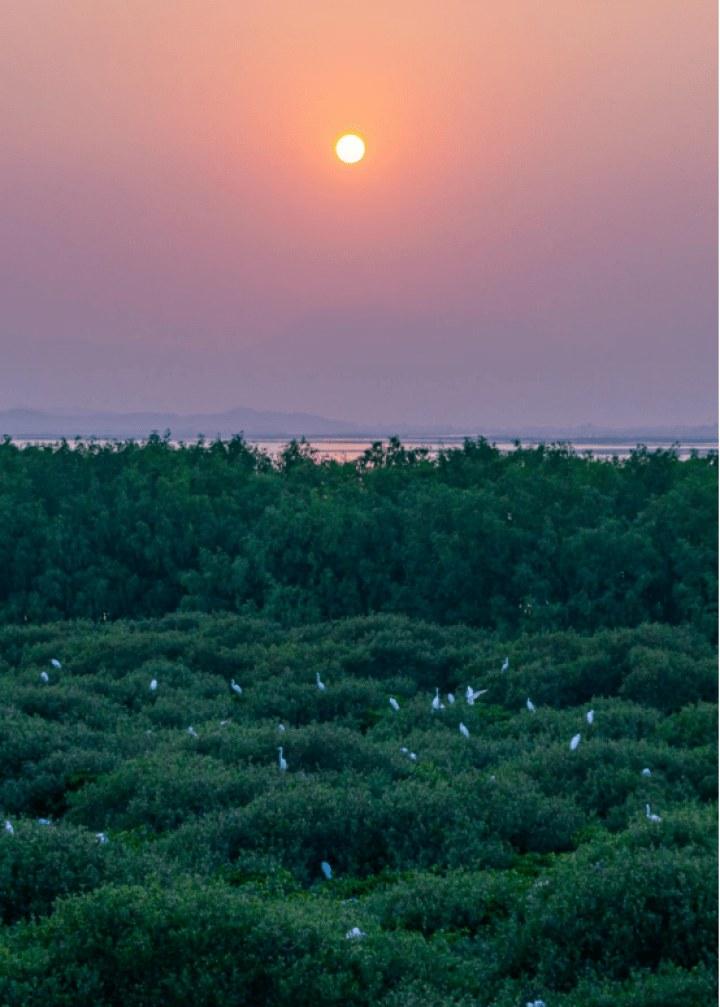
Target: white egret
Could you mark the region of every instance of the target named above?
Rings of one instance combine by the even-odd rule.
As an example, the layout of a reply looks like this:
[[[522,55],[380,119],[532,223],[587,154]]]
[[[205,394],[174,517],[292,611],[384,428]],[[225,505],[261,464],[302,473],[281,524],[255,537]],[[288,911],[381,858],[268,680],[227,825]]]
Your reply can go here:
[[[108,837],[103,833],[101,832],[96,834],[96,838],[98,839],[101,844],[110,842],[109,841]]]
[[[346,938],[361,938],[366,936],[366,934],[360,931],[358,927],[354,927],[346,934]]]
[[[280,770],[284,771],[287,770],[287,763],[283,756],[283,748],[279,746],[279,764]]]
[[[43,671],[40,676],[42,681],[46,683],[49,681],[49,677],[45,671]]]
[[[149,687],[151,691],[155,691],[157,688],[157,684],[158,686],[157,680],[153,679],[150,684],[150,687]]]
[[[439,693],[439,689],[436,688],[436,696],[432,702],[432,710],[435,711],[439,709],[440,707]]]
[[[468,685],[466,692],[466,700],[469,705],[474,705],[475,700],[488,691],[487,689],[477,691],[473,691],[472,687]]]
[[[410,753],[410,759],[415,761],[416,759],[417,761],[417,755],[414,753]]]
[[[283,732],[285,731],[285,726],[281,723],[280,722],[278,729]]]
[[[652,771],[648,768],[644,768],[642,771],[642,775],[646,776],[650,776]]]
[[[62,666],[61,664],[58,660],[53,658],[50,662],[53,667],[59,670],[63,667]]]
[[[655,814],[651,814],[650,809],[650,805],[646,803],[646,813],[647,817],[650,821],[657,822],[661,822],[663,819]]]
[[[220,726],[225,726],[227,724],[227,720],[226,722],[225,720],[220,722]]]
[[[491,775],[490,779],[489,777],[490,782],[493,782],[495,779],[495,775]]]
[[[447,698],[450,705],[454,705],[455,701],[455,697],[452,693],[448,693],[450,694],[447,694]]]
[[[146,732],[147,736],[148,735],[152,734],[152,730],[150,729],[149,728]]]
[[[407,753],[408,751],[407,747],[402,747],[401,750],[403,753]]]
[[[51,821],[47,819],[42,818],[38,818],[38,823],[44,825],[51,825]]]
[[[533,703],[531,701],[529,697],[526,702],[527,709],[531,712],[535,712],[535,707]]]
[[[322,682],[320,678],[319,672],[317,673],[316,674],[317,686],[319,690],[320,691],[325,691],[325,686]]]
[[[395,711],[399,711],[400,708],[398,702],[392,697],[389,698],[389,703],[391,706]]]
[[[231,679],[231,688],[239,695],[243,694],[242,693],[242,688],[237,684],[236,684],[234,679]]]
[[[586,715],[586,719],[588,723],[588,724],[592,724],[594,719],[594,710],[590,710]]]
[[[8,821],[6,819],[5,824],[5,829],[7,833],[11,836],[15,835],[14,834],[14,830],[12,824]]]
[[[196,738],[199,736],[197,734],[191,725],[188,729],[188,733],[192,736]]]
[[[570,743],[570,750],[573,751],[577,748],[579,743],[581,739],[581,734],[579,733],[573,737]]]
[[[356,903],[358,902],[358,899],[353,897],[345,900],[344,901],[343,899],[341,904]]]
[[[527,1002],[526,1007],[546,1007],[545,1003],[541,1000],[537,1000],[533,1002]]]
[[[467,727],[461,722],[459,725],[459,729],[462,734],[467,738],[469,738],[469,731]]]
[[[509,667],[509,658],[507,655],[501,669],[502,673],[503,672],[507,671]]]
[[[328,880],[331,879],[332,873],[331,866],[327,862],[323,861],[321,864],[321,868],[325,876]]]

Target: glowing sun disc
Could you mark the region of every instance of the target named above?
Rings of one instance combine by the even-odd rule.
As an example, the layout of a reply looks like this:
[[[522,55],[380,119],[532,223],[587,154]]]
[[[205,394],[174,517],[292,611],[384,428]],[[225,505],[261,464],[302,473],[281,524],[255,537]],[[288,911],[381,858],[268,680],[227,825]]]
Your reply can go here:
[[[365,145],[362,139],[358,136],[354,134],[346,134],[339,139],[335,147],[336,154],[344,163],[355,163],[364,157],[365,150]]]

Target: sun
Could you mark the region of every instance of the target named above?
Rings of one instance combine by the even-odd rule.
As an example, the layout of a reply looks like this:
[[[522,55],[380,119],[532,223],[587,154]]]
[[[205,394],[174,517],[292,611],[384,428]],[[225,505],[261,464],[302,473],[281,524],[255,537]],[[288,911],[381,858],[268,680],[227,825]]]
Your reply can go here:
[[[335,148],[337,155],[343,162],[352,164],[361,160],[365,153],[365,145],[362,139],[355,134],[345,134],[337,142]]]

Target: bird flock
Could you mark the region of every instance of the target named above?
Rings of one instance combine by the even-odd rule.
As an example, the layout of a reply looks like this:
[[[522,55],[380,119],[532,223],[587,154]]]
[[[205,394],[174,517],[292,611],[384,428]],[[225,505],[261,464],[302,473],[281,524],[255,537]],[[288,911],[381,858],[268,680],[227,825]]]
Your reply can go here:
[[[487,693],[488,689],[475,690],[468,684],[466,688],[465,698],[468,705],[473,706],[478,698]],[[431,712],[435,713],[445,709],[439,695],[439,688],[436,688],[436,694],[431,704]],[[571,751],[576,751],[581,740],[581,732],[572,737],[569,746]],[[282,771],[287,771],[287,762],[283,756],[283,748],[279,747],[279,766]],[[242,695],[243,689],[233,678],[230,682],[231,689],[238,695]],[[389,704],[395,712],[400,712],[400,705],[395,697],[389,697]],[[470,731],[462,721],[459,725],[459,732],[466,738],[470,737]],[[317,672],[316,677],[317,688],[321,692],[326,692],[326,687]],[[62,663],[54,657],[50,662],[53,669],[62,670]],[[590,709],[586,714],[586,721],[590,726],[594,720],[594,710]],[[528,712],[535,713],[536,708],[529,696],[526,701]],[[509,656],[506,656],[501,667],[501,673],[509,670]],[[155,692],[158,687],[157,679],[152,679],[149,686],[150,691]],[[653,821],[662,821],[660,817],[651,814],[647,805],[647,817]],[[44,683],[50,682],[48,674],[43,670],[39,676]],[[455,705],[455,695],[447,693],[448,705]],[[190,725],[187,732],[194,738],[198,738],[198,734]],[[641,775],[650,776],[652,771],[648,768],[644,768]],[[416,761],[418,756],[414,753],[409,753],[409,759]],[[282,721],[277,727],[283,733],[286,729]],[[11,831],[12,825],[6,821],[6,830]],[[408,754],[408,749],[404,746],[401,750],[404,754]],[[48,820],[38,819],[43,824],[50,824]],[[228,721],[220,721],[221,726],[225,726]],[[151,730],[146,730],[147,735],[153,734]]]
[[[475,690],[468,684],[466,688],[465,698],[468,705],[473,706],[478,698],[487,693],[488,689]],[[439,695],[439,688],[436,688],[436,694],[431,704],[431,712],[435,713],[445,709]],[[572,737],[569,745],[570,751],[576,751],[581,740],[581,732]],[[283,748],[279,747],[279,766],[281,771],[287,771],[287,762],[283,755]],[[390,697],[388,703],[395,712],[400,712],[400,705],[395,697]],[[466,738],[470,738],[470,731],[462,721],[459,725],[459,732]],[[242,687],[231,678],[230,688],[238,695],[242,694]],[[326,686],[321,680],[319,671],[316,675],[317,688],[321,692],[326,692]],[[529,696],[526,701],[526,707],[530,713],[536,713],[536,708]],[[407,747],[401,747],[402,754],[408,754],[411,761],[417,761],[417,754],[408,752]],[[586,720],[589,725],[593,724],[595,711],[591,709],[586,714]],[[509,657],[506,656],[500,670],[505,673],[509,668]],[[652,821],[663,821],[659,816],[650,814],[648,804],[647,817]],[[455,705],[455,695],[447,693],[448,705]],[[150,691],[157,691],[158,681],[153,679],[150,683]],[[57,670],[63,666],[55,658],[50,663]],[[187,731],[194,739],[199,737],[191,725]],[[650,776],[652,771],[648,768],[644,768],[641,775]],[[40,677],[45,682],[49,681],[47,673],[43,671]],[[283,733],[286,729],[282,721],[277,727]],[[227,725],[227,721],[221,721],[221,726]],[[153,733],[148,729],[147,734]]]
[[[487,693],[489,689],[474,690],[471,685],[467,685],[465,698],[468,705],[473,706],[478,698]],[[444,710],[445,706],[440,699],[438,687],[431,703],[432,714]],[[367,935],[356,926],[345,934],[346,939],[363,938]],[[326,861],[322,861],[320,866],[323,874],[328,881],[332,879],[332,866]],[[649,802],[646,806],[646,818],[653,823],[662,823],[662,818],[656,814],[651,813]],[[283,746],[278,746],[280,772],[287,772],[287,762],[283,755]],[[569,745],[571,751],[576,751],[581,740],[581,733],[577,733],[572,738]],[[242,687],[231,678],[230,687],[237,696],[242,695]],[[14,836],[14,826],[7,819],[4,824],[5,832],[10,837]],[[400,712],[400,706],[396,698],[390,696],[389,703],[394,712]],[[98,832],[95,837],[101,845],[109,842],[109,838],[102,832]],[[527,1001],[526,1007],[545,1007],[545,1003],[541,1000]],[[464,723],[460,722],[459,731],[466,738],[470,738],[470,731]],[[321,692],[326,692],[326,685],[321,681],[320,674],[316,673],[317,688]],[[595,711],[591,709],[584,715],[588,725],[593,724]],[[403,746],[401,752],[409,756],[410,761],[417,761],[417,755]],[[526,701],[526,707],[529,712],[534,714],[537,710],[529,696]],[[63,665],[54,658],[49,662],[54,669],[61,670]],[[155,692],[158,687],[157,679],[152,679],[149,686],[151,692]],[[43,683],[49,683],[49,677],[44,669],[39,676]],[[506,656],[500,671],[504,672],[509,669],[509,657]],[[39,825],[52,826],[50,819],[38,818]],[[455,705],[455,696],[451,693],[447,693],[448,705]],[[192,737],[198,739],[198,734],[191,725],[187,730]],[[642,770],[642,776],[651,776],[651,770],[647,767]],[[284,724],[280,722],[277,729],[282,733],[286,730]],[[343,900],[343,904],[358,901],[354,898]],[[221,726],[227,725],[227,721],[221,721]],[[148,736],[153,731],[147,730]],[[490,781],[496,778],[492,775]]]

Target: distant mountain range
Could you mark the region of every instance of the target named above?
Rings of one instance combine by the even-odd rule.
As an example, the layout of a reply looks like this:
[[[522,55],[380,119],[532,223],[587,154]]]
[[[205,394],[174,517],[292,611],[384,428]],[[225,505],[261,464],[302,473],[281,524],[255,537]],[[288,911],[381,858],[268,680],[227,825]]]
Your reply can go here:
[[[241,432],[250,437],[346,436],[353,436],[358,431],[354,424],[331,420],[305,413],[285,413],[237,408],[222,413],[181,415],[167,412],[141,412],[123,413],[80,411],[75,414],[63,410],[44,412],[22,409],[0,411],[0,435],[7,434],[15,438],[43,439],[56,437],[145,438],[155,431],[162,434],[169,429],[174,439],[194,439],[201,435],[210,438],[218,436],[228,437]]]
[[[198,413],[189,415],[165,412],[139,412],[125,413],[61,410],[42,411],[26,409],[0,410],[0,436],[6,435],[16,439],[96,438],[103,439],[147,438],[154,430],[161,434],[170,429],[173,440],[193,440],[201,435],[207,438],[228,437],[242,432],[247,439],[320,438],[386,438],[392,435],[408,438],[454,438],[484,436],[491,440],[569,441],[586,443],[601,442],[638,442],[647,443],[672,441],[718,443],[718,425],[708,425],[618,429],[588,424],[574,428],[543,427],[503,428],[485,429],[477,427],[463,429],[447,425],[430,427],[406,424],[366,426],[299,412],[262,411],[239,407],[231,410],[215,414]]]
[[[322,309],[299,316],[283,331],[249,346],[213,347],[211,333],[186,342],[155,344],[151,338],[125,344],[67,337],[27,338],[6,334],[0,320],[0,410],[20,408],[53,415],[52,427],[32,421],[33,433],[144,435],[152,427],[184,437],[242,431],[254,435],[430,432],[526,434],[595,436],[649,430],[669,423],[691,425],[717,417],[717,357],[715,331],[702,353],[669,329],[655,334],[651,351],[639,335],[576,333],[571,337],[543,331],[507,319],[451,313],[432,315],[367,306],[351,311]],[[64,418],[82,418],[85,425],[58,426],[56,410],[69,404],[85,407],[64,410]],[[116,415],[107,423],[100,419],[107,413],[123,414],[122,427]],[[28,433],[27,417],[11,431]],[[598,424],[595,430],[574,426],[586,420]],[[322,417],[338,417],[346,423],[337,426]]]

